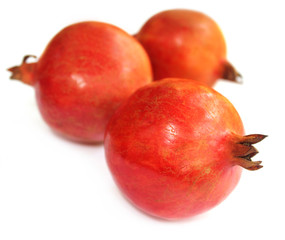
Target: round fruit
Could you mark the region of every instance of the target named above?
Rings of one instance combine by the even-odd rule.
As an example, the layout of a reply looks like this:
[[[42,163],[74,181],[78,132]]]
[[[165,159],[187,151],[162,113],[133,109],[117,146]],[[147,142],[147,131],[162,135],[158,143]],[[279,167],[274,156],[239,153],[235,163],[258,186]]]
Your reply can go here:
[[[37,103],[44,120],[57,132],[67,137],[77,141],[88,142],[95,142],[102,141],[104,137],[104,133],[107,122],[119,105],[132,94],[135,90],[144,85],[151,82],[152,78],[152,73],[150,61],[143,47],[131,36],[122,30],[116,27],[105,23],[97,22],[82,22],[68,26],[58,33],[51,41],[38,61],[34,63],[26,63],[28,56],[24,58],[22,65],[8,69],[12,72],[11,78],[19,80],[35,87]]]
[[[215,206],[227,197],[237,184],[241,174],[242,167],[251,170],[256,170],[262,167],[260,161],[255,162],[250,159],[258,152],[252,145],[262,140],[266,136],[258,134],[244,136],[244,128],[238,113],[230,102],[224,97],[214,90],[201,83],[187,79],[166,79],[154,82],[136,91],[119,109],[112,117],[107,128],[105,138],[105,152],[108,165],[115,181],[121,190],[134,205],[152,215],[167,219],[178,219],[193,216],[203,212]]]
[[[149,55],[152,63],[154,74],[154,79],[157,80],[168,77],[188,78],[201,81],[211,86],[220,78],[227,79],[233,81],[237,81],[240,75],[226,59],[226,46],[224,38],[220,29],[216,23],[210,18],[202,13],[188,10],[168,10],[155,15],[146,22],[139,32],[135,35],[145,48]]]

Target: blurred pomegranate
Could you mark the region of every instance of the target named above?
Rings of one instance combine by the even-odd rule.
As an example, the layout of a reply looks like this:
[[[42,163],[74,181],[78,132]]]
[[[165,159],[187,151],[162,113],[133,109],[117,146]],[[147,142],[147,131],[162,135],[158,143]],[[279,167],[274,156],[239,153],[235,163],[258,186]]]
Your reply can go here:
[[[203,82],[212,87],[216,81],[221,78],[238,82],[240,75],[226,59],[226,44],[222,33],[219,27],[211,18],[200,12],[188,10],[168,10],[158,13],[149,19],[135,36],[141,43],[149,54],[152,63],[154,74],[154,79],[157,80],[168,77],[187,78]]]
[[[104,133],[107,122],[119,105],[133,93],[138,88],[152,81],[152,73],[149,59],[143,47],[131,36],[117,27],[105,23],[97,22],[82,22],[68,26],[58,33],[51,41],[38,61],[33,63],[27,63],[26,61],[29,56],[25,57],[21,65],[9,69],[12,73],[11,78],[19,80],[34,87],[36,91],[36,97],[39,109],[44,119],[52,129],[68,138],[78,141],[87,142],[97,142],[103,140]]]

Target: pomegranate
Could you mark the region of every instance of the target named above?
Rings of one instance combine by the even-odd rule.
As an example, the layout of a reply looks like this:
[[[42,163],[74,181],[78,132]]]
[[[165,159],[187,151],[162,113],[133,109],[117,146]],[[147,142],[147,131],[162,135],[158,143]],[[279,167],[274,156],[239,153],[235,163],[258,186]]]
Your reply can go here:
[[[169,78],[154,82],[136,91],[118,110],[113,116],[108,124],[105,136],[105,153],[108,165],[115,181],[127,198],[137,207],[154,216],[167,219],[179,219],[189,217],[203,212],[215,206],[225,199],[235,187],[239,181],[242,169],[256,170],[262,167],[261,161],[252,161],[251,158],[259,152],[252,145],[264,139],[266,135],[256,134],[244,136],[244,129],[239,115],[233,106],[227,99],[205,84],[187,79],[174,79]]]
[[[19,80],[34,87],[36,92],[36,97],[39,109],[44,119],[52,129],[64,136],[77,141],[86,142],[98,142],[103,140],[105,128],[109,119],[120,103],[129,97],[135,90],[144,85],[151,82],[152,78],[152,74],[151,65],[147,54],[139,42],[122,30],[112,25],[104,23],[91,21],[77,23],[69,26],[60,31],[50,42],[42,55],[38,61],[33,63],[27,63],[28,56],[25,57],[21,65],[9,69],[12,73],[11,78]]]
[[[149,19],[135,36],[142,44],[149,55],[153,66],[154,76],[156,80],[168,77],[188,78],[204,82],[209,86],[213,86],[217,79],[221,78],[233,81],[239,81],[240,74],[234,68],[226,59],[226,46],[224,38],[220,29],[216,23],[209,17],[202,13],[189,10],[169,10],[158,13]]]

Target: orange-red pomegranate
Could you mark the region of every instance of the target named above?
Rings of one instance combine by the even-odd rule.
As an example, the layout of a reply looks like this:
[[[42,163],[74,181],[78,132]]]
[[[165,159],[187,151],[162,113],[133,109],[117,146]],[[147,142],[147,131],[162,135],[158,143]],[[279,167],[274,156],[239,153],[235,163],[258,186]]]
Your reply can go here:
[[[236,186],[240,178],[242,167],[251,170],[256,170],[262,167],[260,161],[252,161],[251,158],[258,152],[252,145],[262,140],[266,136],[258,134],[244,136],[244,128],[238,113],[230,102],[224,97],[214,90],[201,83],[187,79],[166,79],[154,82],[136,91],[119,109],[112,117],[107,128],[105,138],[105,151],[107,162],[116,183],[128,199],[137,207],[154,216],[167,219],[179,219],[196,215],[212,208],[225,199]]]
[[[157,80],[167,77],[189,78],[203,82],[210,86],[214,84],[216,80],[221,78],[233,81],[237,81],[240,76],[233,67],[226,59],[226,44],[222,32],[216,23],[209,17],[202,13],[189,10],[168,10],[157,14],[149,19],[135,36],[142,43],[149,55],[152,63],[154,74],[154,79]]]
[[[36,91],[36,98],[42,116],[49,126],[61,134],[76,141],[89,142],[97,142],[103,140],[105,128],[108,121],[111,116],[123,100],[127,99],[135,90],[144,85],[151,82],[152,78],[151,64],[145,51],[141,45],[131,36],[117,27],[105,23],[95,22],[81,22],[67,27],[62,30],[51,40],[38,62],[32,63],[25,62],[29,56],[24,58],[22,65],[9,69],[12,73],[12,79],[17,79],[34,87]]]

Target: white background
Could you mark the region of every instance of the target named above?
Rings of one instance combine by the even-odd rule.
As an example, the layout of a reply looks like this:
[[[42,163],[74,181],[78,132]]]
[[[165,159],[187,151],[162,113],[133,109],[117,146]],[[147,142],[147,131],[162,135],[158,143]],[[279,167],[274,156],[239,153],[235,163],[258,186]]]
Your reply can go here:
[[[285,60],[284,9],[279,1],[201,1],[122,1],[97,0],[63,1],[10,1],[1,1],[0,10],[1,35],[0,40],[0,188],[0,240],[13,240],[78,239],[82,240],[97,239],[231,239],[285,239],[284,228],[285,201],[284,194],[285,170],[284,147],[284,104]],[[65,26],[82,20],[95,20],[108,22],[118,26],[132,34],[136,32],[148,18],[159,11],[173,8],[185,8],[199,10],[211,16],[220,26],[226,38],[228,50],[228,58],[242,74],[244,83],[240,85],[221,81],[214,87],[232,102],[239,112],[243,120],[247,134],[254,133],[269,134],[268,138],[256,146],[260,152],[253,160],[263,160],[264,169],[253,172],[244,170],[240,183],[231,195],[219,206],[206,213],[187,220],[170,222],[152,218],[139,211],[127,202],[117,189],[105,163],[103,146],[83,145],[68,141],[55,135],[41,119],[35,102],[34,89],[17,81],[8,80],[10,75],[5,69],[20,63],[23,56],[30,53],[40,56],[49,40]]]

